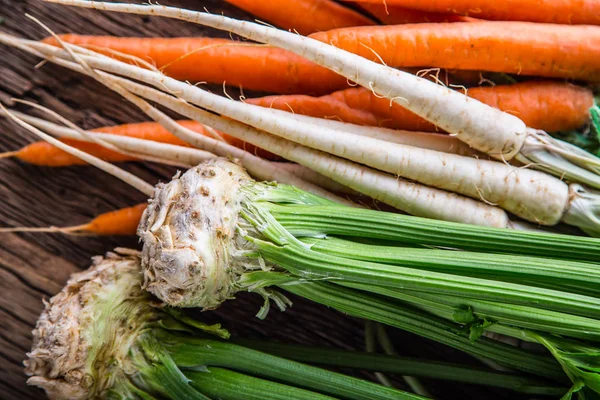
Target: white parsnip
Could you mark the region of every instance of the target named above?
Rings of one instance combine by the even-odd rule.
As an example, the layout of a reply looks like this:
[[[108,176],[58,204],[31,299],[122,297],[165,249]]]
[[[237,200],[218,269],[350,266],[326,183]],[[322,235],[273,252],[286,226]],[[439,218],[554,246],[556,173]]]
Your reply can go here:
[[[121,84],[141,96],[157,102],[184,116],[210,126],[251,143],[311,169],[318,173],[354,190],[363,193],[403,211],[413,215],[458,222],[487,226],[510,227],[512,223],[504,211],[496,207],[451,193],[422,185],[405,181],[379,171],[296,144],[256,130],[249,126],[229,119],[223,118],[194,107],[182,100],[132,82],[125,83],[121,80]]]
[[[328,190],[334,193],[356,196],[361,194],[343,185],[338,183],[332,179],[322,175],[316,172],[311,169],[296,163],[286,162],[274,162],[278,168],[282,169],[306,181],[327,189]]]
[[[379,94],[388,98],[393,98],[396,102],[435,124],[448,132],[457,134],[473,147],[490,154],[501,155],[506,159],[512,158],[520,149],[527,135],[527,128],[523,122],[515,117],[492,108],[457,92],[410,74],[372,62],[367,63],[365,58],[312,39],[267,26],[206,13],[165,6],[152,6],[77,0],[47,0],[48,2],[118,12],[161,16],[178,19],[236,33],[249,39],[281,47],[298,54],[318,64],[322,65]],[[488,132],[492,141],[484,140],[480,141],[480,132]]]
[[[76,0],[45,0],[53,3],[118,12],[160,16],[182,20],[238,34],[249,39],[283,48],[302,56],[343,76],[378,94],[391,100],[438,126],[478,150],[505,161],[516,157],[521,163],[537,166],[554,175],[600,188],[600,159],[588,153],[584,155],[559,141],[547,137],[544,132],[529,128],[520,119],[445,87],[408,73],[373,62],[357,55],[313,39],[267,26],[246,21],[240,21],[223,16],[172,7]]]
[[[47,134],[39,129],[23,121],[9,111],[0,103],[0,109],[12,120],[20,126],[26,129],[37,136],[62,150],[87,162],[125,182],[150,197],[154,192],[153,186],[136,176],[94,156],[72,147]]]
[[[272,113],[274,118],[284,118],[313,126],[317,126],[321,129],[326,129],[325,134],[331,129],[340,132],[345,132],[356,135],[409,146],[465,156],[471,156],[480,157],[484,155],[470,147],[453,136],[445,134],[390,129],[388,128],[367,126],[297,114],[283,110],[268,108]],[[254,108],[259,106],[252,105]]]
[[[166,164],[187,167],[193,166],[209,158],[214,158],[216,154],[223,157],[236,158],[257,179],[268,181],[275,181],[295,186],[312,193],[345,205],[356,206],[353,202],[333,194],[325,188],[305,181],[297,176],[279,168],[270,162],[220,140],[215,139],[202,135],[178,124],[165,114],[140,99],[136,100],[135,96],[128,99],[142,108],[143,111],[163,125],[168,130],[182,140],[187,142],[198,149],[192,149],[179,146],[158,143],[145,140],[95,132],[87,134],[56,125],[24,114],[19,114],[35,126],[51,129],[58,136],[64,136],[79,140],[97,143],[103,145],[103,140],[112,145],[119,146],[113,150],[139,158]],[[62,60],[73,69],[86,74],[85,68],[77,64]],[[112,77],[107,74],[105,83],[110,84]],[[128,91],[118,91],[127,97]],[[37,56],[44,57],[39,53],[33,51]],[[214,136],[219,137],[218,133],[214,131]],[[89,54],[94,52],[81,50]],[[200,148],[210,151],[197,150]]]
[[[151,105],[145,100],[130,92],[110,76],[102,75],[94,72],[92,76],[102,83],[115,91],[138,107],[154,120],[176,136],[194,146],[206,149],[210,149],[220,156],[237,158],[250,174],[266,181],[275,181],[295,186],[312,193],[342,204],[353,206],[355,204],[350,201],[333,194],[319,186],[307,182],[294,175],[279,169],[272,163],[227,143],[207,137],[181,125],[167,115]],[[213,128],[207,128],[214,132]],[[215,136],[219,135],[215,132]]]
[[[285,118],[283,112],[279,112],[276,119],[272,110],[231,100],[154,72],[104,57],[81,55],[81,59],[93,67],[123,75],[168,91],[189,102],[294,142],[347,159],[427,185],[465,195],[503,208],[529,221],[544,225],[555,225],[561,220],[569,204],[569,188],[565,183],[542,172],[517,168],[503,163],[466,157],[392,143],[307,123],[297,118]],[[64,50],[36,42],[33,47],[51,56],[69,58]],[[241,139],[251,142],[247,137]],[[258,145],[271,151],[268,147]]]
[[[56,124],[40,118],[35,117],[16,111],[11,111],[11,113],[20,119],[56,137],[64,138],[93,143],[98,143],[90,138],[95,136],[102,140],[100,144],[107,142],[115,146],[117,151],[126,153],[147,161],[152,161],[168,165],[184,167],[189,168],[209,159],[217,157],[216,155],[203,150],[175,145],[166,143],[155,142],[155,141],[99,132],[88,132],[88,135],[82,135],[77,130]]]
[[[88,135],[84,136],[76,130],[16,111],[10,112],[23,121],[47,132],[57,137],[66,138],[82,141],[96,143],[90,136],[96,136],[104,141],[117,146],[117,150],[129,150],[141,159],[156,162],[163,164],[190,168],[210,159],[218,157],[214,154],[197,148],[191,148],[148,140],[90,131]],[[254,165],[258,179],[269,181],[276,181],[292,185],[337,202],[348,205],[353,205],[353,203],[331,193],[331,188],[337,189],[344,188],[337,192],[344,194],[350,190],[325,178],[306,168],[296,165],[287,168],[287,163],[274,163],[261,159],[236,147],[225,144],[239,151],[220,155],[225,157],[236,158],[240,154],[245,160],[247,165]],[[254,157],[261,161],[258,165],[248,162],[248,158]],[[245,158],[243,153],[250,154]],[[303,179],[308,176],[311,180]],[[204,137],[196,134],[195,136]]]
[[[485,226],[508,227],[512,225],[504,211],[496,207],[451,193],[415,183],[404,181],[393,176],[272,136],[241,123],[212,114],[192,106],[184,100],[118,77],[112,77],[115,81],[137,95],[159,103],[185,116],[241,139],[259,147],[264,148],[289,160],[294,161],[357,191],[368,195],[407,213],[425,217]],[[0,34],[0,41],[38,55],[43,52],[52,62],[80,72],[85,72],[82,66],[58,57],[70,58],[64,51],[55,47],[36,42],[18,39],[9,35]],[[156,85],[182,97],[181,92],[193,86],[161,76],[160,80],[167,79]],[[106,57],[93,58],[81,55],[86,62],[95,67],[96,62],[108,62]],[[116,69],[118,73],[128,76],[124,69]],[[117,64],[109,63],[113,66],[128,66],[113,60]],[[82,53],[90,54],[89,50],[82,50]],[[96,72],[105,77],[110,74]],[[167,82],[176,85],[168,88]],[[78,50],[77,46],[68,45]]]

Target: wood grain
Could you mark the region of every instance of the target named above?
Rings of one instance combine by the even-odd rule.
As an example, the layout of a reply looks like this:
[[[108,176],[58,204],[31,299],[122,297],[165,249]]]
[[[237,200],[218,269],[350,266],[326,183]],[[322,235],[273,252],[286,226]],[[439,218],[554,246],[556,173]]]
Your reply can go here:
[[[22,362],[30,346],[32,329],[43,307],[42,300],[58,292],[72,272],[87,268],[91,256],[104,253],[118,246],[138,247],[136,238],[73,237],[56,234],[1,234],[0,239],[0,371],[0,399],[27,399],[44,398],[43,393],[25,384]],[[65,226],[83,223],[99,213],[144,201],[144,197],[119,181],[91,167],[62,168],[56,169],[34,167],[10,160],[0,160],[0,226]],[[0,46],[0,101],[7,103],[14,97],[30,100],[51,108],[84,128],[148,120],[143,114],[120,98],[89,79],[49,64],[34,70],[39,60],[16,50]],[[363,341],[363,323],[294,297],[294,306],[284,314],[273,310],[267,320],[262,322],[253,317],[263,300],[251,295],[240,295],[237,301],[230,301],[218,311],[202,314],[207,321],[220,321],[235,333],[252,337],[301,343],[316,343],[347,348],[361,348]],[[57,33],[106,34],[130,36],[165,36],[210,35],[217,37],[229,37],[226,33],[207,30],[201,27],[170,20],[105,13],[46,4],[38,0],[0,0],[0,30],[31,39],[39,39],[45,36],[43,30],[24,14],[32,14]],[[467,359],[465,356],[402,332],[393,332],[399,347],[404,353],[442,359]],[[0,117],[0,151],[10,151],[34,140],[31,136]],[[160,4],[208,10],[241,18],[250,18],[246,14],[219,1],[172,0]],[[175,169],[149,164],[131,164],[122,167],[151,182],[166,180],[175,173]],[[458,385],[445,384],[442,389],[433,390],[441,398],[491,398],[491,391]],[[496,398],[505,398],[501,392]]]

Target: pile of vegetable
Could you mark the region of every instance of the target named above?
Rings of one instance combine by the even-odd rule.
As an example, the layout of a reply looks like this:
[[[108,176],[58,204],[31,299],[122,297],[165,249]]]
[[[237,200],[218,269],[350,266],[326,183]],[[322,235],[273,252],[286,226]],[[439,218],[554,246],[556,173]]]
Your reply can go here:
[[[229,2],[289,31],[224,16],[170,7],[78,0],[45,0],[52,3],[118,12],[174,18],[234,33],[253,42],[207,38],[126,38],[52,34],[40,42],[0,33],[0,42],[97,80],[143,110],[154,121],[85,131],[44,107],[31,104],[59,123],[2,107],[2,114],[44,140],[3,155],[42,166],[95,165],[150,197],[148,203],[102,215],[87,223],[67,228],[6,228],[2,230],[125,235],[138,234],[144,247],[140,254],[112,255],[75,278],[49,304],[38,324],[28,366],[31,381],[55,398],[129,397],[134,398],[417,398],[421,397],[288,360],[305,353],[281,347],[279,357],[249,349],[250,343],[235,345],[209,336],[228,336],[221,328],[206,326],[177,307],[213,310],[240,292],[258,293],[265,301],[257,316],[265,319],[272,303],[283,311],[291,305],[288,292],[353,316],[417,334],[525,376],[488,374],[487,384],[539,395],[590,398],[600,395],[600,277],[597,264],[600,246],[600,158],[595,156],[600,114],[592,88],[600,78],[600,65],[595,54],[600,46],[599,8],[592,3],[569,11],[564,4],[531,3],[525,11],[511,2],[453,1],[428,3],[407,1],[359,1],[352,8],[327,0],[284,0],[278,9],[269,2],[233,1]],[[186,168],[169,182],[153,186],[111,163],[144,160]],[[401,360],[391,357],[387,371],[417,376],[427,369],[431,377],[476,381],[459,375],[460,365],[438,369],[424,361],[403,369]],[[191,82],[207,82],[276,94],[251,98],[223,97]],[[331,354],[320,363],[369,369],[369,355]],[[387,205],[390,211],[369,209],[369,198]],[[406,380],[418,395],[429,395],[417,381]],[[157,106],[174,111],[186,120],[174,120]],[[315,361],[319,349],[298,361]],[[154,307],[157,298],[168,307]]]

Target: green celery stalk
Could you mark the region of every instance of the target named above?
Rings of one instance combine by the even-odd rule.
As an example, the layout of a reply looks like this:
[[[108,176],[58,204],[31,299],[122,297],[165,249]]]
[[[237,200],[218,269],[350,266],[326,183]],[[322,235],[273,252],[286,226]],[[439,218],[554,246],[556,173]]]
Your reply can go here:
[[[600,341],[600,328],[596,320],[588,318],[523,306],[493,302],[467,298],[437,294],[433,295],[428,293],[393,289],[371,285],[344,282],[340,285],[397,299],[447,319],[464,324],[471,324],[478,321],[486,321],[509,326],[514,326],[592,341]]]
[[[308,399],[321,400],[333,400],[336,398],[300,389],[286,386],[278,383],[249,376],[236,372],[225,369],[211,367],[205,372],[187,372],[186,375],[191,381],[192,385],[200,389],[212,399],[227,400],[304,400]]]
[[[497,301],[510,304],[533,305],[540,308],[591,317],[600,317],[600,299],[592,297],[554,290],[488,279],[475,278],[447,273],[442,273],[414,268],[410,268],[376,262],[368,262],[314,251],[293,236],[278,223],[273,216],[256,205],[251,205],[253,215],[246,214],[245,218],[252,224],[261,227],[262,239],[245,238],[256,246],[257,254],[265,260],[278,266],[297,276],[309,279],[329,279],[391,287],[398,289],[416,290],[440,294],[459,295],[463,297]],[[474,259],[479,259],[483,265],[492,256],[480,252]],[[426,252],[413,260],[417,264],[423,259],[430,260]],[[432,262],[439,265],[444,265],[445,259],[442,255]],[[456,252],[447,251],[449,258]]]
[[[523,256],[488,254],[477,252],[411,248],[367,244],[331,237],[325,238],[306,238],[301,241],[309,244],[312,251],[355,260],[387,264],[473,277],[486,278],[519,283],[525,281],[535,282],[536,286],[547,283],[555,288],[562,288],[567,292],[570,287],[597,288],[600,283],[600,270],[595,263],[561,260],[549,260],[544,258]]]
[[[246,276],[244,283],[254,290],[264,286],[276,285],[284,290],[356,317],[368,319],[401,329],[455,348],[478,357],[490,358],[512,368],[536,375],[559,380],[564,377],[555,360],[548,356],[535,354],[482,337],[473,342],[469,338],[469,332],[460,325],[435,316],[429,313],[407,305],[395,302],[388,298],[324,282],[310,282],[300,281],[286,275],[267,272],[256,272]]]
[[[369,238],[388,241],[390,245],[450,248],[491,253],[530,255],[548,258],[578,260],[596,262],[600,256],[600,248],[598,239],[588,237],[484,227],[436,220],[366,209],[355,209],[338,205],[301,205],[263,204],[284,228],[297,237],[322,237],[327,234],[344,237]]]
[[[138,230],[145,246],[142,261],[149,290],[171,306],[212,309],[241,291],[253,291],[265,297],[265,305],[257,315],[265,317],[271,301],[283,310],[291,301],[273,288],[277,287],[356,316],[404,329],[480,357],[488,358],[513,368],[556,379],[564,376],[557,363],[547,356],[533,355],[478,336],[487,329],[513,330],[515,336],[534,329],[542,335],[560,334],[569,339],[596,339],[600,328],[600,297],[596,288],[600,278],[594,264],[600,254],[600,239],[464,225],[338,205],[285,185],[255,182],[239,166],[224,160],[214,160],[194,168],[158,189],[147,210]],[[396,293],[432,296],[434,305],[451,298],[454,322],[401,303]],[[364,285],[363,290],[343,288],[343,285]]]
[[[279,399],[327,399],[342,398],[350,400],[382,399],[417,400],[422,397],[360,379],[264,353],[225,341],[230,335],[218,325],[210,326],[177,312],[157,306],[156,301],[148,292],[142,290],[143,275],[138,254],[127,251],[128,256],[120,257],[113,254],[104,259],[97,258],[94,266],[88,270],[73,275],[64,289],[47,303],[34,332],[34,344],[26,362],[29,383],[44,388],[52,399],[88,399],[92,398],[202,400],[217,398],[238,399],[260,398]],[[246,374],[223,366],[246,367]]]
[[[517,392],[534,395],[561,396],[567,391],[566,387],[555,386],[542,379],[508,373],[489,371],[451,363],[413,358],[361,352],[331,348],[284,344],[247,339],[233,338],[233,342],[248,347],[289,359],[304,362],[341,367],[365,369],[365,370],[428,378],[510,389]]]
[[[299,363],[233,344],[198,338],[186,338],[176,337],[171,335],[160,338],[165,342],[174,361],[180,368],[187,369],[208,365],[215,367],[221,367],[280,382],[347,399],[363,400],[374,399],[397,399],[401,394],[396,390],[359,379],[332,372],[325,373],[322,369]],[[403,393],[401,398],[419,400],[420,396]]]

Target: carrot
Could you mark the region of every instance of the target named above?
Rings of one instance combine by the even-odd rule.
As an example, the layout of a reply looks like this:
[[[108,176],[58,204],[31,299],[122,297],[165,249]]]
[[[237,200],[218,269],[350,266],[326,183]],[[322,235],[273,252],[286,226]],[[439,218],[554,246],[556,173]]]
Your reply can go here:
[[[553,225],[561,221],[577,226],[594,235],[600,234],[594,203],[600,194],[577,184],[567,185],[561,180],[541,172],[528,169],[517,169],[503,163],[481,160],[390,143],[327,128],[318,128],[299,117],[284,117],[282,111],[270,110],[225,99],[211,94],[197,87],[186,85],[153,72],[86,53],[78,57],[94,68],[121,75],[170,91],[177,91],[179,97],[196,105],[297,143],[418,182],[497,204],[516,215],[543,225]],[[151,6],[76,0],[47,0],[51,2],[111,11],[169,17],[232,32],[259,41],[279,46],[308,58],[408,108],[482,151],[504,160],[532,158],[551,162],[532,166],[562,176],[599,187],[600,183],[595,172],[598,160],[580,150],[568,147],[525,125],[520,119],[441,86],[374,62],[316,40],[262,25],[211,14],[163,6]],[[68,52],[30,45],[34,49],[66,59],[72,58]],[[15,40],[4,35],[3,42],[10,44]],[[461,24],[483,26],[484,22]],[[568,158],[555,158],[559,154]]]
[[[87,163],[79,158],[69,154],[44,141],[39,141],[28,145],[16,151],[2,154],[1,158],[13,157],[30,164],[49,167],[62,167],[76,165],[86,165]],[[61,139],[61,141],[87,153],[91,154],[106,161],[115,162],[133,161],[137,158],[107,149],[97,144],[90,143],[69,139]]]
[[[147,207],[148,203],[142,203],[137,205],[100,214],[87,223],[79,225],[67,227],[49,227],[45,228],[31,227],[0,228],[0,232],[4,233],[11,232],[28,232],[51,233],[59,233],[80,235],[119,236],[132,236],[136,234],[137,228],[143,213]]]
[[[378,4],[365,2],[360,4],[360,7],[368,12],[384,24],[390,25],[435,22],[468,22],[468,17],[447,13],[427,12],[403,7],[386,5],[382,3]]]
[[[104,54],[109,55],[126,62],[133,62],[115,52],[129,55],[154,64],[167,75],[177,79],[195,82],[204,82],[221,85],[225,84],[246,89],[278,93],[289,93],[325,94],[348,86],[347,80],[334,73],[290,52],[273,47],[224,39],[208,38],[127,38],[107,36],[88,36],[67,34],[59,36],[63,41],[87,47]],[[50,36],[44,42],[56,45],[56,40]]]
[[[137,83],[113,76],[115,83],[137,95],[164,106],[182,115],[244,139],[262,148],[269,148],[272,152],[306,167],[343,185],[381,201],[395,208],[417,215],[433,218],[488,226],[505,227],[514,226],[504,211],[496,207],[458,195],[400,179],[396,176],[380,172],[352,162],[279,138],[232,119],[225,118],[199,109],[177,99],[170,95]],[[168,78],[164,82],[169,87],[179,92],[187,97],[187,92],[202,90]],[[71,62],[64,62],[57,58],[51,58],[56,64],[82,71]],[[215,95],[217,102],[224,101],[241,104]],[[123,64],[128,70],[137,68]],[[123,75],[127,76],[130,72],[123,70]],[[155,75],[154,72],[137,69]],[[150,115],[150,109],[143,110]],[[92,60],[86,57],[86,63]],[[111,64],[118,62],[109,60]],[[253,106],[240,104],[244,107]],[[280,182],[286,181],[275,179]]]
[[[140,159],[189,168],[220,156],[235,160],[255,176],[268,181],[274,181],[292,185],[337,203],[355,206],[352,202],[333,194],[324,188],[308,182],[296,175],[279,168],[278,164],[258,157],[244,150],[212,137],[201,135],[179,123],[132,93],[119,91],[125,98],[143,109],[146,114],[174,135],[195,148],[156,142],[149,140],[121,136],[103,133],[96,133],[94,138],[51,110],[33,103],[28,104],[52,114],[69,127],[64,126],[17,111],[7,111],[0,103],[0,114],[11,119],[24,128],[48,141],[53,142],[56,146],[125,181],[138,188],[135,182],[137,178],[113,165],[61,142],[48,135],[85,141],[96,142],[104,146],[112,147],[139,155]],[[170,100],[179,106],[178,113],[185,116],[185,111],[190,105],[171,96]],[[111,75],[111,79],[118,80],[120,84],[126,85],[133,83]],[[104,75],[104,72],[97,71],[94,76]],[[206,130],[215,131],[207,126]],[[307,175],[302,170],[300,175]],[[204,112],[211,117],[215,115]],[[109,84],[113,89],[117,86]],[[323,178],[316,181],[323,182]]]
[[[501,1],[487,0],[441,0],[433,1],[411,0],[385,0],[388,7],[403,7],[430,12],[451,13],[471,16],[482,19],[506,21],[528,21],[561,24],[573,24],[600,25],[600,2],[593,0],[554,0],[550,1],[530,0],[505,0]],[[384,0],[351,0],[362,3],[382,5]]]
[[[227,2],[252,14],[261,19],[285,29],[295,31],[303,35],[307,35],[316,32],[329,30],[343,27],[375,25],[374,21],[363,15],[353,10],[343,6],[331,0],[273,0],[267,1],[245,0],[226,0]]]
[[[596,57],[600,50],[600,28],[591,26],[573,26],[519,22],[485,22],[472,23],[448,23],[346,28],[313,34],[313,38],[362,56],[376,62],[382,62],[392,67],[428,66],[452,69],[478,70],[594,81],[600,81],[600,58]]]
[[[590,110],[594,105],[594,97],[592,91],[583,87],[561,82],[541,81],[531,81],[509,85],[499,85],[491,87],[477,87],[468,89],[467,95],[489,105],[517,116],[530,127],[551,132],[577,130],[590,122]],[[330,118],[361,125],[380,126],[395,129],[435,132],[440,130],[431,123],[395,103],[375,95],[370,90],[363,88],[350,88],[319,97],[312,97],[303,95],[269,96],[260,98],[246,99],[247,103],[289,111],[299,114],[322,118]]]
[[[50,167],[62,167],[74,165],[86,165],[86,162],[44,141],[39,141],[26,146],[19,150],[3,154],[0,158],[12,156],[31,164]],[[182,146],[189,147],[187,143],[178,138],[158,124],[153,122],[138,123],[99,128],[92,131],[148,140]],[[136,161],[138,158],[107,149],[98,144],[64,138],[63,142],[103,160],[113,162]],[[263,157],[271,159],[278,159],[273,154],[246,143],[239,139],[220,133],[227,143]],[[210,136],[209,132],[199,123],[192,121],[177,121],[180,125],[206,136]]]
[[[135,58],[155,64],[167,75],[181,80],[206,82],[220,85],[224,83],[249,89],[286,94],[326,94],[349,86],[347,80],[292,53],[266,46],[209,38],[173,38],[169,39],[145,38],[127,38],[104,36],[87,36],[68,34],[60,36],[63,41],[89,48],[125,62],[135,63]],[[459,73],[464,76],[457,79],[460,84],[464,83],[466,74],[472,75],[466,77],[467,84],[471,85],[480,81],[478,71],[458,71],[448,72],[452,77]],[[423,68],[403,68],[408,72],[416,74]],[[43,41],[56,46],[56,40],[51,37]],[[193,53],[193,49],[208,46],[212,47]],[[447,84],[444,73],[435,74]],[[198,65],[207,66],[207,69],[198,68]]]
[[[137,230],[138,225],[143,213],[147,207],[147,203],[143,203],[134,206],[113,211],[101,214],[96,217],[88,223],[80,226],[71,228],[71,232],[76,231],[86,232],[98,235],[135,235]]]

